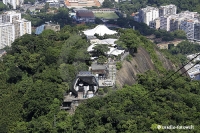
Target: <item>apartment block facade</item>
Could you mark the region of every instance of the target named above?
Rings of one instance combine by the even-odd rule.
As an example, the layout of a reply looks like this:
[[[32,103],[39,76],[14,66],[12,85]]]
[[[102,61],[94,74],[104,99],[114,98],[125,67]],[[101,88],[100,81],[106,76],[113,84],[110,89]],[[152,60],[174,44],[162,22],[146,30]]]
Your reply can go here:
[[[187,38],[187,39],[192,40],[194,40],[194,22],[193,21],[183,20],[185,21],[181,21],[180,25],[180,29],[184,31],[185,31]]]
[[[177,7],[175,5],[169,4],[171,5],[161,6],[159,9],[159,17],[167,15],[175,15],[177,12]]]
[[[178,8],[174,5],[170,4],[171,5],[162,6],[158,9],[159,8],[151,7],[147,6],[146,8],[142,8],[137,15],[134,15],[135,22],[136,21],[146,23],[150,28],[166,30],[167,31],[183,30],[186,33],[187,39],[196,41],[200,41],[200,14],[196,13],[198,12],[182,11],[181,13],[177,14],[176,15],[177,9]]]
[[[139,22],[141,22],[146,23],[149,27],[150,22],[154,20],[159,17],[159,12],[158,8],[147,6],[147,7],[140,10],[138,15],[139,17]]]
[[[12,42],[14,42],[14,40],[25,34],[31,34],[31,22],[24,19],[21,19],[21,13],[17,13],[13,11],[9,12],[6,12],[1,15],[0,16],[0,21],[1,19],[0,26],[0,35],[1,33],[0,42],[0,49],[2,49],[6,46],[11,46]]]
[[[160,27],[160,18],[158,18],[152,21],[150,21],[149,26],[150,28],[159,29]]]
[[[200,23],[198,22],[199,23],[195,23],[194,26],[194,40],[196,41],[200,41]]]
[[[11,46],[11,43],[14,42],[15,38],[15,34],[14,30],[15,32],[14,25],[10,23],[0,23],[0,49],[2,49],[7,46]]]

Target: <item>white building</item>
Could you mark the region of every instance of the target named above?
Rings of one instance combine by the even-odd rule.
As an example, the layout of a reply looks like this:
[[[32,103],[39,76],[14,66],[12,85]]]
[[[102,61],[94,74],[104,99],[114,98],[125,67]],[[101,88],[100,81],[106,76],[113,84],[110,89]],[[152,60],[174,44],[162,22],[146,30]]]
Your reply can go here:
[[[200,40],[200,22],[196,23],[194,25],[194,40],[199,42]]]
[[[171,16],[161,16],[160,19],[160,29],[168,31],[170,30],[170,22]]]
[[[187,38],[187,39],[192,40],[194,40],[194,21],[190,20],[192,21],[186,20],[182,21],[181,21],[180,25],[180,29],[184,31],[185,31]]]
[[[21,19],[21,13],[17,13],[14,11],[8,11],[10,12],[6,12],[1,15],[0,16],[1,23],[0,21],[1,28],[0,31],[1,36],[0,43],[0,49],[2,49],[6,46],[11,46],[12,42],[14,42],[14,40],[25,34],[31,34],[31,22],[24,19]]]
[[[21,20],[21,13],[18,13],[14,11],[8,11],[6,12],[5,12],[1,15],[2,19],[2,23],[4,23],[8,22],[12,23],[17,20]]]
[[[139,22],[142,22],[147,24],[148,26],[151,20],[152,21],[159,17],[159,12],[158,8],[147,6],[146,8],[142,8],[139,12],[138,17],[139,15]]]
[[[122,54],[125,53],[125,50],[118,49],[116,46],[118,45],[114,43],[116,42],[115,41],[119,40],[117,39],[102,39],[104,40],[94,39],[96,40],[92,40],[91,43],[91,44],[87,49],[88,52],[93,52],[94,50],[93,48],[98,45],[108,45],[109,50],[106,54],[109,56],[112,55],[117,56]],[[91,59],[98,58],[96,57],[91,57]]]
[[[2,49],[7,46],[11,46],[11,43],[14,42],[15,38],[15,32],[14,25],[10,23],[0,23],[0,49]]]
[[[171,4],[170,5],[162,6],[159,8],[159,16],[171,15],[175,15],[177,11],[177,7],[175,5]]]
[[[25,34],[31,34],[31,22],[26,20],[27,19],[20,19],[22,20],[17,20],[14,22],[15,30],[15,39]]]
[[[15,8],[16,10],[16,0],[3,0],[3,3],[6,5],[10,4],[14,10]]]
[[[11,5],[13,9],[17,9],[16,8],[21,6],[24,2],[24,0],[3,0],[3,3],[6,5],[10,4]]]

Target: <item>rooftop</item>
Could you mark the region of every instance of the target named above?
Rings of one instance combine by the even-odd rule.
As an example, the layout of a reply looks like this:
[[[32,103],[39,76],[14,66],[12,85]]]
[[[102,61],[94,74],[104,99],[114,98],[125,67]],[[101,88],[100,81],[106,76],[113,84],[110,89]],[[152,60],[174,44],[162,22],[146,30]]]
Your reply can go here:
[[[104,70],[108,68],[104,65],[92,64],[91,67],[92,70]]]
[[[87,36],[94,36],[94,34],[100,34],[98,35],[102,36],[106,34],[111,35],[118,33],[116,31],[108,29],[105,25],[99,25],[97,26],[93,29],[83,31],[83,33]]]
[[[86,10],[79,10],[76,12],[76,16],[79,17],[94,17],[94,15],[92,11]]]

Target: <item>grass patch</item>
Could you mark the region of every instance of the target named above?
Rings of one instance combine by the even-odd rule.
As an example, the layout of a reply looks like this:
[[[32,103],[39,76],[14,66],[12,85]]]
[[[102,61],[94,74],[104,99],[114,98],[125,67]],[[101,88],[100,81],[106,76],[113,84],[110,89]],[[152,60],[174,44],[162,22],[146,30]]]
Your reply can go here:
[[[119,18],[117,14],[113,12],[114,13],[94,13],[95,17],[99,18],[110,19],[115,19]]]

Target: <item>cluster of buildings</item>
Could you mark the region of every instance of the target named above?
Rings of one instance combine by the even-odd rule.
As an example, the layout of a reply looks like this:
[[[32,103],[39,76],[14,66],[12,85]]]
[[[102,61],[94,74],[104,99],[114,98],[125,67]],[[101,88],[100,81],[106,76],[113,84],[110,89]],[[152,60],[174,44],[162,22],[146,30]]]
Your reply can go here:
[[[60,25],[58,24],[54,24],[50,22],[46,22],[46,23],[42,25],[37,27],[35,31],[36,36],[37,35],[41,34],[44,30],[50,29],[56,32],[60,31]]]
[[[15,41],[14,40],[25,34],[31,34],[31,22],[26,20],[22,18],[21,17],[21,13],[18,13],[14,11],[7,11],[9,12],[4,12],[4,13],[0,15],[0,49],[2,49],[7,46],[11,46],[11,43]]]
[[[91,56],[91,60],[93,60],[93,64],[91,66],[90,71],[95,75],[98,80],[99,84],[99,86],[113,86],[115,83],[115,78],[116,70],[115,61],[110,59],[111,55],[113,57],[122,56],[125,54],[125,50],[118,47],[116,43],[117,39],[110,38],[101,40],[95,37],[95,34],[97,34],[100,36],[104,36],[105,34],[109,35],[113,35],[118,33],[117,32],[113,30],[108,29],[105,25],[99,25],[94,28],[83,31],[83,32],[87,37],[89,41],[91,44],[87,49],[87,51],[90,55]],[[106,54],[108,58],[109,58],[105,64],[99,64],[95,61],[98,59],[98,55],[97,55],[95,50],[94,49],[95,45],[96,47],[98,45],[107,45],[109,49],[105,54]]]
[[[148,7],[139,10],[138,14],[134,16],[134,18],[136,21],[145,23],[152,28],[165,30],[168,31],[182,30],[185,31],[187,38],[188,39],[194,41],[200,41],[200,16],[197,12],[183,11],[177,14],[177,8],[175,5],[169,4],[171,5],[162,6],[159,8],[147,6]]]
[[[193,62],[188,64],[184,67],[185,69],[186,71],[187,69],[187,73],[191,79],[198,80],[200,80],[200,64],[196,64],[196,62],[200,61],[200,54],[199,56],[200,53],[194,53],[196,54],[187,55],[187,59],[192,60],[193,60]]]

